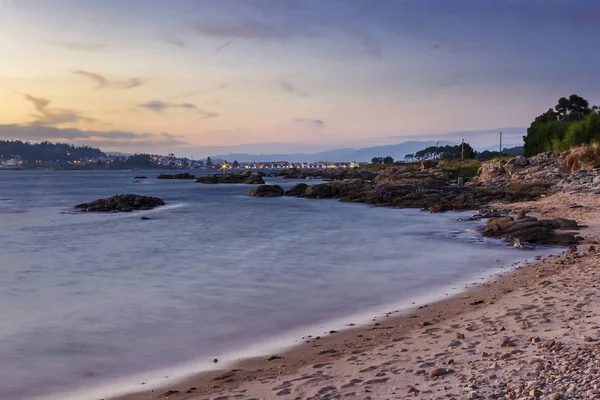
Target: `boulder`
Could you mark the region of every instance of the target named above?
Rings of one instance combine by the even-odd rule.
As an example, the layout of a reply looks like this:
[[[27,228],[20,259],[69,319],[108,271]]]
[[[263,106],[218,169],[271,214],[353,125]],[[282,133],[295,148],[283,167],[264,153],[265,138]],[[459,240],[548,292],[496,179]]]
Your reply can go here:
[[[308,187],[308,185],[304,183],[300,183],[295,185],[292,188],[284,193],[287,196],[302,196],[305,194],[306,190]]]
[[[523,168],[529,165],[529,162],[527,158],[521,155],[518,156],[513,158],[509,160],[506,164],[507,166],[511,166],[521,168]]]
[[[263,179],[262,175],[258,174],[251,174],[251,175],[243,179],[241,183],[246,184],[265,184],[265,182]]]
[[[421,169],[424,170],[434,168],[436,165],[434,161],[432,160],[423,160],[421,163]]]
[[[90,203],[85,203],[74,206],[75,208],[83,212],[130,212],[136,210],[149,210],[159,206],[165,205],[164,201],[156,197],[143,196],[132,194],[127,194],[123,195],[118,195],[108,198],[96,200]]]
[[[197,183],[212,184],[222,183],[233,184],[264,184],[263,176],[265,176],[265,174],[261,172],[255,173],[248,171],[243,171],[238,173],[224,173],[215,175],[208,177],[201,177],[196,180]]]
[[[134,179],[147,179],[147,176],[135,176]]]
[[[307,187],[305,191],[305,196],[311,198],[331,198],[336,197],[337,191],[335,186],[328,183],[324,183],[322,184],[313,185]]]
[[[278,185],[261,185],[252,189],[248,192],[248,196],[257,197],[280,197],[284,195],[284,190]]]
[[[196,181],[197,183],[210,184],[217,184],[219,183],[219,179],[215,176],[207,176],[205,177],[199,177]]]
[[[161,174],[156,178],[159,179],[196,179],[195,176],[189,173],[181,173],[179,174]]]
[[[563,227],[570,227],[577,226],[576,221],[562,219],[550,220],[539,220],[536,218],[527,216],[522,214],[512,217],[502,217],[489,219],[481,230],[482,234],[489,237],[502,237],[508,240],[538,244],[570,245],[578,242],[574,235],[569,233],[556,233],[555,229],[565,229]]]

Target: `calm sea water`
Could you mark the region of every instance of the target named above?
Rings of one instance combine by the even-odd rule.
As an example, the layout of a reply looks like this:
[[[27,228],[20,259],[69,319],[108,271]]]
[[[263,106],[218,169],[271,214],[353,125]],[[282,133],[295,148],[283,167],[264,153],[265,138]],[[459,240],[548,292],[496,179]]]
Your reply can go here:
[[[379,306],[406,301],[491,272],[494,268],[531,256],[495,241],[484,240],[471,231],[478,223],[458,223],[456,212],[432,215],[415,210],[397,210],[331,201],[288,198],[261,199],[245,196],[250,187],[243,185],[203,185],[188,181],[155,180],[157,172],[0,172],[0,394],[13,400],[30,399],[44,392],[56,393],[71,389],[96,387],[110,395],[110,381],[148,373],[161,368],[174,368],[190,361],[209,366],[213,358],[222,359],[249,344],[340,317],[356,315]],[[134,193],[161,197],[168,205],[149,212],[126,214],[62,214],[76,204],[119,193]],[[134,183],[134,175],[146,174],[150,179]],[[140,214],[153,218],[148,221],[140,221]]]

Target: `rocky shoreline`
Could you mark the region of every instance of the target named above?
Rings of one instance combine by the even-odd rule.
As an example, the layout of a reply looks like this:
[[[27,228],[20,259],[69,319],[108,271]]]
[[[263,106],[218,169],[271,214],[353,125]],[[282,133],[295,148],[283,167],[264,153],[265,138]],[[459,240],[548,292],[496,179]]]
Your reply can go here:
[[[561,255],[549,256],[501,277],[493,277],[489,283],[475,285],[461,295],[397,314],[392,311],[369,325],[351,328],[341,332],[318,332],[303,345],[273,357],[263,357],[240,361],[228,369],[208,373],[152,391],[124,396],[120,400],[143,400],[168,398],[176,400],[225,399],[336,399],[340,398],[381,399],[528,399],[590,399],[600,397],[600,373],[597,367],[600,351],[597,343],[600,330],[600,307],[593,301],[600,286],[600,276],[596,271],[600,253],[593,243],[600,238],[600,210],[592,193],[585,196],[556,194],[537,201],[511,204],[511,215],[521,215],[526,209],[533,217],[518,217],[513,221],[534,222],[550,220],[569,229],[574,219],[589,226],[585,232],[587,243]],[[582,207],[569,208],[576,198]],[[566,216],[566,220],[557,219],[557,214]]]
[[[143,196],[132,194],[121,194],[103,199],[99,199],[89,203],[85,203],[77,205],[73,208],[81,212],[100,212],[104,213],[129,212],[140,210],[150,210],[165,205],[165,202],[159,198],[155,197]]]
[[[314,185],[300,184],[285,192],[272,185],[254,188],[253,196],[271,191],[275,197],[283,195],[314,198],[357,199],[363,203],[387,193],[386,201],[378,204],[397,206],[420,204],[432,206],[426,195],[440,191],[451,194],[441,198],[451,204],[470,193],[477,193],[470,204],[486,206],[472,219],[487,219],[482,234],[508,239],[518,245],[545,243],[571,246],[562,255],[545,257],[536,256],[533,264],[502,276],[494,276],[490,282],[473,286],[464,294],[395,315],[392,311],[368,326],[350,328],[342,332],[330,331],[306,338],[306,343],[276,356],[241,360],[230,369],[211,372],[154,391],[123,396],[121,400],[172,399],[179,400],[280,398],[285,399],[339,399],[343,398],[378,399],[494,399],[515,400],[600,398],[600,348],[597,344],[600,327],[600,306],[594,302],[600,282],[597,267],[600,257],[596,244],[600,237],[600,216],[594,170],[565,171],[562,165],[565,155],[548,157],[501,163],[501,168],[485,179],[485,165],[476,178],[461,186],[442,171],[427,167],[417,171],[393,167],[369,181],[355,178]],[[553,171],[545,162],[555,163],[559,171]],[[527,173],[515,168],[534,168]],[[515,185],[525,193],[515,193]]]

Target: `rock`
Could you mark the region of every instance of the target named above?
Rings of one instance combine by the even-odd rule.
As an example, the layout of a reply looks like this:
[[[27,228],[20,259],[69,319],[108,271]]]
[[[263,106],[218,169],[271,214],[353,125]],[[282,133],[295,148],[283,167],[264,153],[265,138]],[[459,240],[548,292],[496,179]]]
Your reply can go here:
[[[573,245],[569,246],[567,250],[567,254],[572,254],[577,252],[577,246]]]
[[[189,173],[182,173],[178,174],[161,174],[156,178],[159,179],[191,179],[196,179],[195,176]]]
[[[518,156],[513,158],[509,160],[506,164],[508,166],[518,167],[522,168],[528,166],[529,162],[527,158],[521,155]]]
[[[211,176],[207,177],[201,177],[196,180],[197,183],[210,184],[226,183],[229,184],[263,184],[265,183],[263,179],[264,173],[252,173],[249,171],[244,171],[237,173],[224,173]]]
[[[262,185],[252,189],[248,192],[248,196],[257,197],[280,197],[284,195],[284,190],[278,185]]]
[[[265,184],[265,182],[260,174],[253,174],[248,177],[242,180],[241,184]]]
[[[523,215],[518,215],[513,217],[502,217],[489,219],[481,230],[482,235],[490,237],[501,237],[513,241],[518,238],[520,244],[526,242],[540,244],[571,245],[578,242],[573,234],[567,233],[559,234],[553,231],[566,223],[560,219],[556,220],[541,220]]]
[[[436,166],[435,162],[432,160],[423,160],[421,163],[421,169],[424,170],[428,169],[433,168]]]
[[[147,176],[135,176],[134,179],[147,179]]]
[[[295,185],[292,188],[284,193],[287,196],[302,196],[305,194],[306,190],[308,187],[308,185],[304,183],[300,183]]]
[[[448,370],[444,368],[439,368],[432,370],[429,375],[431,376],[429,377],[438,377],[446,375],[452,372],[452,370]]]
[[[151,220],[151,218],[144,216],[143,216],[139,219],[144,220]]]
[[[125,195],[118,195],[108,198],[96,200],[90,203],[85,203],[74,206],[82,212],[130,212],[136,210],[149,210],[166,204],[160,198],[154,197],[143,196],[132,194],[127,194]]]
[[[199,177],[196,181],[197,183],[210,184],[217,184],[219,183],[219,179],[215,176],[208,176],[206,177]]]
[[[323,183],[325,184],[320,184],[308,186],[305,191],[305,196],[311,198],[331,198],[336,197],[337,191],[335,186],[328,183]]]

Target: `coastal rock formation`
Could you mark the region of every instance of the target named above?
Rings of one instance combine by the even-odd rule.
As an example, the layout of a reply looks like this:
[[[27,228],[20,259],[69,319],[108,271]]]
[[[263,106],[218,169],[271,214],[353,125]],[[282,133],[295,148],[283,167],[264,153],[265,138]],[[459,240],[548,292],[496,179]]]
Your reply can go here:
[[[274,175],[288,179],[304,179],[311,178],[329,180],[362,179],[365,180],[371,180],[375,178],[376,174],[370,171],[350,168],[322,169],[301,169],[292,168],[280,171]]]
[[[108,198],[95,200],[94,202],[76,205],[75,208],[83,212],[130,212],[136,210],[149,210],[159,206],[165,205],[164,201],[156,197],[143,196],[132,194],[121,194]]]
[[[304,195],[308,186],[308,185],[304,183],[300,183],[295,185],[291,188],[291,189],[285,192],[286,197],[287,196],[296,196],[296,197]]]
[[[578,226],[576,221],[561,218],[550,220],[540,220],[534,217],[527,216],[523,213],[510,217],[509,216],[489,219],[481,230],[482,235],[490,237],[501,237],[513,241],[526,242],[536,244],[570,245],[578,243],[574,233],[570,232],[564,232],[558,233],[554,230],[577,230]]]
[[[561,171],[561,166],[567,154],[541,153],[534,157],[528,158],[522,156],[518,156],[508,161],[503,161],[487,163],[482,164],[476,176],[466,185],[475,186],[488,186],[505,187],[513,184],[517,184],[541,182],[549,186],[568,175]]]
[[[436,168],[421,170],[410,169],[404,166],[396,166],[379,171],[372,181],[361,179],[335,180],[320,184],[308,186],[303,194],[290,191],[289,195],[294,195],[311,198],[337,198],[344,202],[354,202],[390,206],[400,208],[418,208],[434,212],[453,210],[475,209],[492,201],[505,199],[507,195],[503,190],[493,189],[475,189],[459,187],[456,183],[451,180],[449,174]]]
[[[182,180],[191,179],[196,179],[194,175],[191,174],[186,172],[187,173],[173,174],[161,174],[156,178],[159,179],[184,179]]]
[[[263,179],[264,173],[252,173],[249,171],[244,171],[239,173],[226,173],[218,174],[211,176],[203,177],[199,177],[196,181],[197,183],[210,184],[224,183],[235,184],[263,184],[265,183]]]
[[[284,195],[284,190],[278,185],[262,185],[252,189],[248,192],[248,196],[257,197],[280,197]]]

